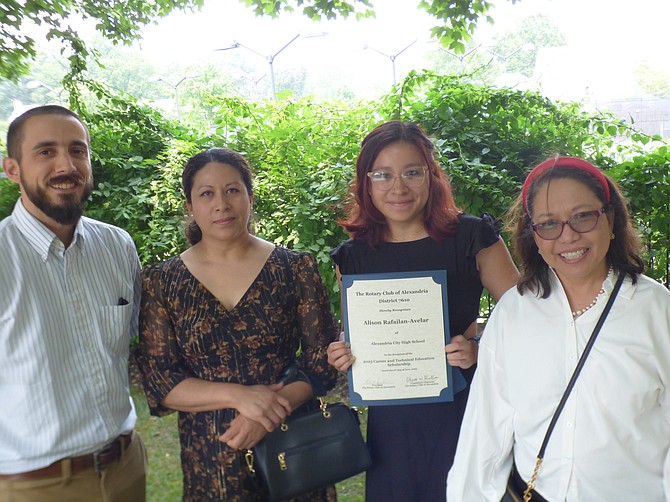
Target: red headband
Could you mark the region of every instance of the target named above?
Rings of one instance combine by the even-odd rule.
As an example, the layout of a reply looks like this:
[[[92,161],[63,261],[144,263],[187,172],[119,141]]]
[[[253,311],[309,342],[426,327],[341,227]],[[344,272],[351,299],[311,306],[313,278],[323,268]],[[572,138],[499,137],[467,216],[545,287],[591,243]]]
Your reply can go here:
[[[523,185],[522,194],[524,208],[528,213],[528,191],[533,182],[540,176],[549,170],[555,167],[563,167],[572,168],[586,172],[595,177],[602,186],[605,193],[606,203],[609,204],[610,200],[610,192],[609,185],[605,176],[599,169],[587,161],[580,158],[564,156],[566,157],[558,157],[546,160],[534,168],[528,175]]]

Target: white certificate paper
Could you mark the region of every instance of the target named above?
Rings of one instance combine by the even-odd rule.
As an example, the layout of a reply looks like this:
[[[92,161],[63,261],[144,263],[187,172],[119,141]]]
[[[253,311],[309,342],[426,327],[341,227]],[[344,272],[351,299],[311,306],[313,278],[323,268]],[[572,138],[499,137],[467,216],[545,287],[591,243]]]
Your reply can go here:
[[[349,371],[350,402],[355,405],[389,405],[425,402],[453,401],[452,369],[447,363],[444,347],[449,339],[446,281],[446,271],[426,271],[401,273],[346,275],[342,276],[343,300],[343,317],[345,336],[356,359]]]

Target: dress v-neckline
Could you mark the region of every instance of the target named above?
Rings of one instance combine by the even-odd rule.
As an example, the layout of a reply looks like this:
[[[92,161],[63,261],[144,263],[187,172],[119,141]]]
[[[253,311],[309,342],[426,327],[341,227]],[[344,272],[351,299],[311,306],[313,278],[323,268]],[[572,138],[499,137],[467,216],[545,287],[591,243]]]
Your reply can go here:
[[[264,272],[273,256],[275,255],[277,248],[275,245],[263,264],[258,273],[251,282],[237,302],[230,308],[226,307],[222,301],[199,280],[190,270],[180,255],[177,256],[181,264],[189,275],[195,282],[198,288],[202,289],[210,299],[216,301],[217,305],[226,313],[230,313],[235,311],[242,305],[244,304],[254,285],[258,282],[260,277]]]

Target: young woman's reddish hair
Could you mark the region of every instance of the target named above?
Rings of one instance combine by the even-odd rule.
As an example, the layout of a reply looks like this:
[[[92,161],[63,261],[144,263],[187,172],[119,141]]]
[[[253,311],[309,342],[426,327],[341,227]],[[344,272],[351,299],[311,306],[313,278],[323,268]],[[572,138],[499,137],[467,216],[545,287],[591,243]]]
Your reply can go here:
[[[365,240],[371,247],[379,247],[385,240],[387,226],[385,218],[374,205],[370,196],[370,181],[367,175],[380,152],[386,147],[397,142],[402,141],[415,145],[425,160],[429,175],[429,194],[424,213],[424,224],[427,232],[432,239],[439,241],[456,232],[459,211],[455,204],[449,180],[436,161],[434,151],[435,147],[424,131],[416,124],[398,121],[391,121],[379,125],[362,140],[362,147],[356,162],[356,175],[350,189],[350,195],[346,208],[347,216],[338,222],[349,234],[351,238]]]

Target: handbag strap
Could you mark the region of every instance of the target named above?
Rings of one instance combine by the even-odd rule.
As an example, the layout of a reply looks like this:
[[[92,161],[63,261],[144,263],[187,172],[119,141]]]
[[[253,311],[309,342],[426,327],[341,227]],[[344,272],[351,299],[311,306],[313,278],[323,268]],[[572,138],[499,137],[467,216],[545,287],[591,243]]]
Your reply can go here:
[[[586,345],[575,369],[550,422],[536,459],[536,465],[532,476],[524,493],[524,501],[529,502],[531,499],[531,492],[535,487],[535,483],[539,469],[543,459],[547,445],[554,428],[581,371],[611,308],[625,278],[625,274],[621,274],[618,278],[616,283],[602,313],[601,314]]]

